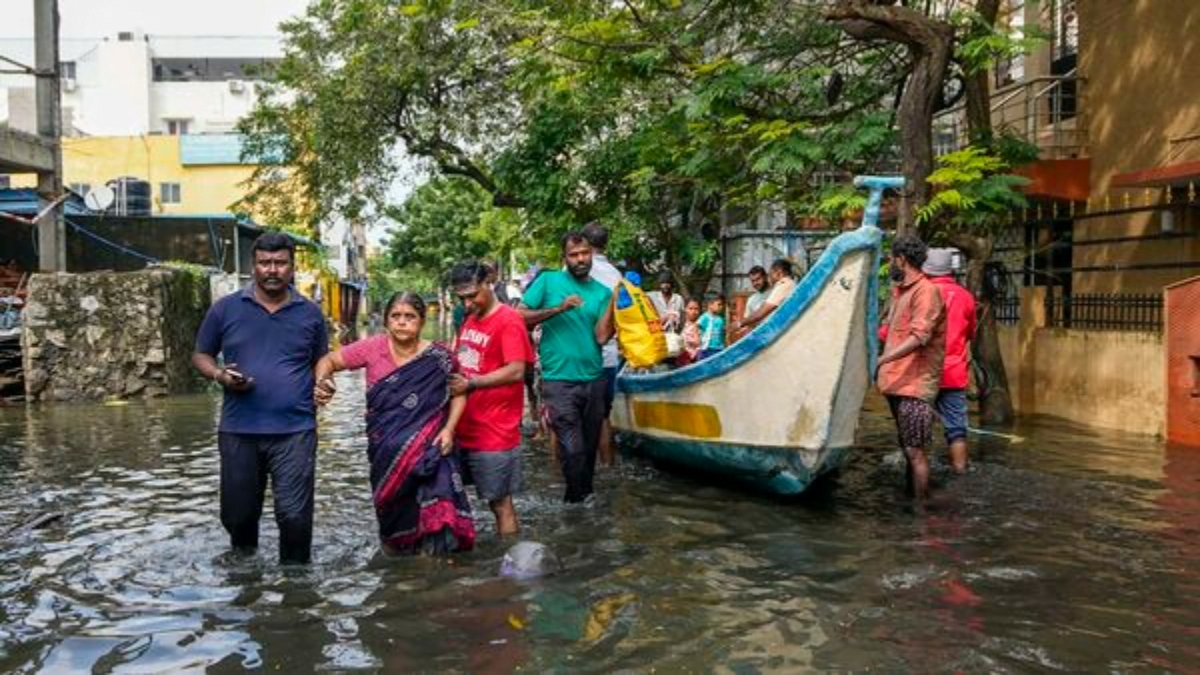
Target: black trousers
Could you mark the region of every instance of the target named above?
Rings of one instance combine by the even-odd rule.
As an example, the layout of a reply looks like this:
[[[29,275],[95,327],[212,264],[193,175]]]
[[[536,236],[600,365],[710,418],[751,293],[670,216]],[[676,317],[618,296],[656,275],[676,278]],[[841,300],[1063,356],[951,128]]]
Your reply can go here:
[[[218,438],[221,466],[220,502],[222,524],[230,535],[232,547],[242,549],[252,549],[258,546],[259,527],[268,479],[271,480],[274,499],[274,515],[280,533],[279,560],[285,563],[308,563],[311,557],[314,506],[315,464],[317,437],[315,429],[291,434],[273,435],[243,434],[220,432]]]
[[[593,381],[576,382],[547,380],[543,382],[543,401],[549,413],[550,425],[557,438],[561,468],[566,485],[564,501],[570,503],[582,501],[594,491],[593,482],[601,427],[605,414],[605,381],[603,377]]]

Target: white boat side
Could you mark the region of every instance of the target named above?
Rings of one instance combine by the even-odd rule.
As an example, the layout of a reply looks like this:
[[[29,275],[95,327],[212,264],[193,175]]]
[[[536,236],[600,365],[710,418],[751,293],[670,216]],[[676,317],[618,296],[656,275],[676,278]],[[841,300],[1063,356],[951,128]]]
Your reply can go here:
[[[701,363],[666,373],[645,375],[621,374],[612,415],[615,430],[678,447],[670,455],[687,463],[688,448],[703,446],[704,459],[693,463],[704,469],[762,462],[744,457],[758,448],[777,456],[780,450],[793,454],[792,468],[812,476],[824,471],[827,450],[851,446],[876,353],[876,280],[881,232],[869,225],[837,237],[791,295],[760,327],[725,351]],[[740,457],[719,457],[722,446]]]

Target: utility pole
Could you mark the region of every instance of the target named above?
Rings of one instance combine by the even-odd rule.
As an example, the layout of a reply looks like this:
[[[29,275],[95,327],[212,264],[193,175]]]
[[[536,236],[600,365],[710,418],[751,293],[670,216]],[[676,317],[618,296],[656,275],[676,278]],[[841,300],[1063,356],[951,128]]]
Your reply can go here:
[[[57,0],[34,0],[34,12],[37,128],[39,135],[53,146],[54,163],[53,172],[38,172],[39,212],[56,201],[63,192],[61,138],[61,93],[59,77],[59,18]],[[39,267],[44,272],[66,271],[65,238],[62,203],[52,208],[36,225],[38,229]]]

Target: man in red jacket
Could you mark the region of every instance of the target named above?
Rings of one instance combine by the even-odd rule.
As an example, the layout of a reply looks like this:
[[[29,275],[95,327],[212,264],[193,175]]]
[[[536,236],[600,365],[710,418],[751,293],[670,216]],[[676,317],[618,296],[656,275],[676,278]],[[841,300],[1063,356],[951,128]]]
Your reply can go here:
[[[940,291],[946,312],[945,353],[940,389],[934,405],[941,419],[953,469],[960,474],[966,471],[968,461],[967,431],[968,427],[966,389],[968,382],[968,368],[970,359],[969,344],[973,339],[976,328],[976,303],[971,293],[955,282],[952,272],[952,248],[934,248],[929,250],[922,270],[926,276]]]

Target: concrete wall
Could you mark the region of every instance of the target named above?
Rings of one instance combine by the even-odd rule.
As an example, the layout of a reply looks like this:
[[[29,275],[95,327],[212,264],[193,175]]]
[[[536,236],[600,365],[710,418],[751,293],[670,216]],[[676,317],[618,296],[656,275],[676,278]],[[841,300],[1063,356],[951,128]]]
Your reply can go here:
[[[122,41],[112,40],[99,44],[96,53],[97,76],[93,88],[89,88],[84,98],[85,104],[80,111],[76,125],[87,134],[132,135],[145,133],[150,130],[150,91],[151,73],[148,44],[144,40]]]
[[[1111,188],[1116,174],[1200,160],[1200,98],[1186,82],[1200,60],[1200,3],[1193,0],[1078,0],[1080,39],[1079,69],[1088,78],[1086,103],[1091,163],[1090,183],[1093,208],[1108,198],[1113,209],[1123,206],[1127,197],[1132,205],[1163,203],[1162,188],[1121,190]],[[1075,267],[1153,263],[1179,263],[1200,260],[1200,238],[1165,241],[1146,241],[1075,248]],[[1195,268],[1082,273],[1073,276],[1075,292],[1159,292],[1163,286],[1195,274]],[[1075,241],[1159,233],[1161,225],[1159,215],[1140,214],[1082,221],[1076,225]],[[1180,231],[1200,230],[1200,216],[1195,208],[1178,209],[1176,227]],[[1184,191],[1176,190],[1175,203],[1183,200]]]
[[[1020,414],[1040,414],[1058,416],[1086,425],[1162,436],[1165,430],[1166,388],[1164,374],[1165,352],[1161,335],[1150,333],[1044,328],[1043,289],[1022,289],[1022,325],[1014,327],[1001,326],[999,332],[1001,347],[1015,406]]]
[[[1095,195],[1104,195],[1114,174],[1172,163],[1200,160],[1200,98],[1187,82],[1200,58],[1200,3],[1190,0],[1078,0],[1080,23],[1080,69],[1088,77],[1089,133],[1092,162],[1092,187]]]
[[[196,332],[210,301],[209,281],[205,276],[181,271],[154,269],[137,272],[101,272],[81,274],[36,274],[31,278],[22,334],[23,360],[27,398],[31,401],[55,401],[158,396],[194,389],[200,382],[189,364]]]
[[[165,133],[167,129],[166,119],[190,119],[189,133],[229,133],[233,131],[237,121],[250,112],[257,98],[257,84],[253,82],[241,82],[241,91],[234,91],[227,82],[155,82],[150,91],[150,103],[149,122],[150,130]]]

